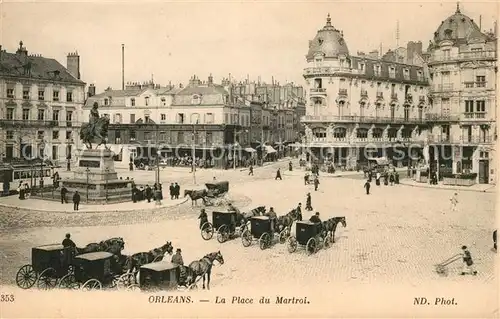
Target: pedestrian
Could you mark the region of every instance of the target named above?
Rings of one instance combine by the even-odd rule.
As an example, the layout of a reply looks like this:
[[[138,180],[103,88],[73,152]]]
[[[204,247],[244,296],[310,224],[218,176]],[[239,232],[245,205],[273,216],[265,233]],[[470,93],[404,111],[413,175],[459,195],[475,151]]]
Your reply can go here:
[[[19,185],[17,189],[19,195],[19,199],[22,200],[26,199],[25,198],[25,188],[23,184],[22,185],[22,180],[21,182],[20,180]]]
[[[366,194],[369,195],[370,193],[370,189],[371,185],[370,184],[370,180],[367,180],[364,185],[365,191],[366,189]]]
[[[169,185],[169,191],[171,199],[173,200],[175,195],[175,187],[174,183],[171,183],[170,187]]]
[[[280,180],[282,180],[280,168],[278,168],[276,172],[276,176],[275,179],[276,181],[279,177]]]
[[[309,193],[307,193],[306,198],[306,207],[305,209],[309,211],[312,211],[313,210],[312,205],[311,194]]]
[[[60,193],[61,199],[61,204],[68,203],[67,198],[67,190],[65,186],[62,186],[61,189]]]
[[[77,211],[79,210],[79,206],[80,200],[81,199],[80,195],[78,191],[75,191],[74,196],[73,194],[73,198],[74,210]]]
[[[134,186],[136,185],[132,186],[131,190],[132,194],[132,199],[133,203],[136,203],[138,199],[138,190],[136,186]]]
[[[317,191],[318,189],[318,187],[320,183],[318,178],[316,175],[316,178],[314,180],[314,190]]]
[[[451,204],[451,210],[452,212],[456,211],[457,206],[458,202],[458,197],[457,199],[458,194],[456,193],[454,193],[454,194],[450,200]]]
[[[301,203],[299,203],[295,211],[297,216],[296,216],[298,221],[301,221],[302,220],[302,216]]]
[[[179,199],[180,191],[180,187],[178,183],[176,182],[174,186],[174,190],[175,190],[174,195],[175,197],[173,198],[178,199]]]
[[[200,225],[199,223],[200,230],[202,230],[202,226],[206,223],[208,223],[208,217],[206,212],[204,208],[203,209],[202,208],[199,216],[198,219],[200,219]]]
[[[293,169],[292,161],[290,161],[289,164],[289,171],[292,171]]]
[[[130,161],[129,164],[129,171],[133,171],[133,167],[134,165],[132,161]]]
[[[152,190],[150,186],[148,185],[146,185],[145,192],[146,198],[149,204],[151,202],[152,194]]]
[[[387,186],[388,186],[388,174],[389,173],[385,172],[383,177],[384,179],[384,185]]]
[[[395,184],[399,184],[399,174],[400,173],[396,172],[393,174],[395,175],[394,178]]]
[[[253,170],[253,165],[250,165],[249,167],[249,171],[248,175],[252,175],[253,176],[254,175]]]
[[[371,182],[373,177],[373,174],[371,168],[368,172],[368,181]]]
[[[308,185],[309,183],[309,174],[307,171],[304,176],[304,185]]]
[[[461,273],[461,275],[465,275],[467,273],[472,273],[473,275],[477,275],[477,270],[476,272],[475,267],[470,253],[466,245],[462,246],[462,256],[464,264],[463,269]]]
[[[392,172],[389,176],[389,181],[391,186],[393,186],[394,182],[394,175]]]
[[[376,185],[379,186],[380,186],[380,180],[381,176],[380,172],[377,172],[376,175]]]

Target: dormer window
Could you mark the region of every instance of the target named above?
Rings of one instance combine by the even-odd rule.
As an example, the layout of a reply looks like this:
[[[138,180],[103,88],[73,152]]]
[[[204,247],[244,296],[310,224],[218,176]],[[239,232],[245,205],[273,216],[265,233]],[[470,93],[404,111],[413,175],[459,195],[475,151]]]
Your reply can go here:
[[[360,71],[364,73],[365,71],[365,64],[364,63],[360,63],[359,66]]]
[[[404,69],[404,79],[408,80],[410,78],[410,74],[408,69]]]
[[[418,81],[422,81],[423,79],[423,72],[421,71],[417,71],[417,75]]]
[[[135,101],[136,103],[135,98],[131,98],[130,102],[131,100],[131,106],[135,106],[135,104],[136,106]]]
[[[106,98],[104,100],[104,105],[107,106],[109,105],[109,100],[110,99]]]
[[[194,94],[192,97],[192,99],[191,104],[195,104],[197,105],[201,103],[201,96],[197,94]]]
[[[389,67],[389,75],[391,78],[395,78],[395,76],[396,70],[394,66],[390,66],[392,67]]]
[[[145,97],[145,106],[149,106],[149,97]]]
[[[320,38],[318,40],[319,45],[322,45],[324,41],[322,40],[324,39]]]
[[[381,66],[379,65],[375,65],[374,68],[374,72],[376,76],[380,76],[381,74]]]

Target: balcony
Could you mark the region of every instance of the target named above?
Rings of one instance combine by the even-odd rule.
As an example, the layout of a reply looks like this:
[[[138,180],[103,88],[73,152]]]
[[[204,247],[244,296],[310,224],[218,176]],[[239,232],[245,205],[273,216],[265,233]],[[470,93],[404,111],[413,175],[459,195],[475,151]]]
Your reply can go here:
[[[453,91],[453,83],[449,83],[445,84],[437,84],[433,87],[431,87],[432,92],[449,92]]]
[[[463,113],[462,116],[461,120],[467,121],[474,120],[485,120],[486,118],[486,112],[466,112],[468,113]]]
[[[496,51],[471,51],[469,52],[462,52],[458,54],[452,55],[445,55],[431,56],[429,61],[430,63],[443,62],[461,61],[468,60],[479,60],[483,59],[492,60],[496,59]]]
[[[307,76],[319,76],[323,75],[327,76],[331,75],[335,73],[349,73],[352,71],[348,68],[342,67],[310,67],[304,69],[304,75]]]
[[[391,101],[398,101],[398,94],[396,93],[391,93]]]
[[[460,139],[461,143],[464,144],[490,144],[494,142],[494,140],[493,136],[485,135],[481,136],[461,136]]]
[[[425,119],[409,118],[385,117],[378,117],[356,116],[319,116],[308,115],[301,117],[301,122],[332,122],[355,123],[371,123],[394,124],[421,124],[425,123]]]
[[[326,88],[311,88],[310,91],[311,95],[326,95]]]
[[[12,120],[0,119],[0,127],[5,128],[26,128],[31,127],[48,128],[57,127],[58,123],[57,121],[35,120]]]
[[[367,90],[362,89],[360,93],[360,96],[363,97],[368,97],[368,93]]]
[[[376,92],[376,98],[381,98],[382,100],[383,96],[383,92]]]
[[[347,97],[348,93],[347,95],[347,89],[339,89],[338,95],[341,96]]]
[[[459,115],[445,114],[431,113],[427,113],[429,114],[425,114],[425,121],[428,122],[457,122],[460,120],[460,116]]]

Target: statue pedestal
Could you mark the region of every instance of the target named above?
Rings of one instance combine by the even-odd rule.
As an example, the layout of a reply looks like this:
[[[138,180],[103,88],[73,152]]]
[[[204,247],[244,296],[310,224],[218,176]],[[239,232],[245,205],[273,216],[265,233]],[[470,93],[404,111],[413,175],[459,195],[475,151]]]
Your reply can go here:
[[[99,204],[103,202],[122,202],[131,200],[131,181],[118,179],[117,173],[115,172],[113,156],[116,154],[107,149],[89,149],[83,151],[79,158],[75,169],[73,178],[62,181],[62,185],[68,189],[68,200],[72,197],[75,191],[80,192],[82,202],[86,202]]]

